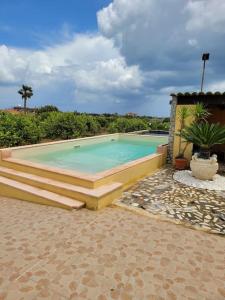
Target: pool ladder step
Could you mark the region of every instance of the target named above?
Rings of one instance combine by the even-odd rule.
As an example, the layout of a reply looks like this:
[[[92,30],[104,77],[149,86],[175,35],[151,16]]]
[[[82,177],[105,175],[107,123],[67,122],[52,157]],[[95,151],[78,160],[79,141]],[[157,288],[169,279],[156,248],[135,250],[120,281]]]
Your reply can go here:
[[[119,197],[122,191],[122,184],[115,182],[111,183],[92,189],[87,188],[63,182],[28,173],[5,167],[0,166],[0,186],[6,186],[2,191],[0,190],[1,195],[7,196],[6,192],[10,189],[10,183],[13,190],[13,182],[15,183],[15,187],[13,195],[8,195],[11,197],[18,198],[17,195],[19,194],[20,186],[24,193],[27,187],[28,194],[32,188],[34,193],[41,193],[42,197],[46,192],[46,199],[49,195],[50,201],[54,201],[54,195],[56,195],[55,200],[60,202],[60,196],[63,202],[65,200],[75,201],[78,206],[73,208],[78,208],[83,207],[86,203],[88,208],[93,209],[99,209],[100,201],[108,201],[112,197],[116,198]],[[70,201],[71,205],[74,203]],[[10,181],[6,181],[7,178]],[[68,203],[68,209],[70,206]],[[53,202],[50,203],[54,204]]]

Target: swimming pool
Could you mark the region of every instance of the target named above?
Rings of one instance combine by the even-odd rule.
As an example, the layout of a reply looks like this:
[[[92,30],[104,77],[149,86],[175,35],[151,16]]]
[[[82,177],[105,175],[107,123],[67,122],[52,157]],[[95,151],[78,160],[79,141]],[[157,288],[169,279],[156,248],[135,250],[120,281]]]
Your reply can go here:
[[[62,199],[58,196],[53,196],[51,192],[80,201],[85,202],[87,208],[96,210],[111,204],[114,199],[118,199],[123,191],[134,184],[137,180],[158,170],[166,163],[168,136],[144,136],[136,134],[110,134],[106,135],[32,145],[4,149],[0,149],[0,175],[5,177],[10,181],[4,181],[2,192],[5,195],[36,201],[39,203],[46,203],[46,199],[54,199],[54,203],[62,202],[69,207],[68,200]],[[36,188],[41,189],[40,193]]]
[[[79,143],[77,144],[71,144],[69,148],[67,147],[59,149],[50,148],[39,152],[35,151],[26,152],[18,157],[22,159],[37,163],[45,164],[54,167],[82,172],[90,174],[95,174],[115,167],[140,158],[154,153],[157,151],[157,147],[167,139],[157,138],[151,138],[123,137],[113,138],[106,141],[96,141],[96,143],[86,144]]]

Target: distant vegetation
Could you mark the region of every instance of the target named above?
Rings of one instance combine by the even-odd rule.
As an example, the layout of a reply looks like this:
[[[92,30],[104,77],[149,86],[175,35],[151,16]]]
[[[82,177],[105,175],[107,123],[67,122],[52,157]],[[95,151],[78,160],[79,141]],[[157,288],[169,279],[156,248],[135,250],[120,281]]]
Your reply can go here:
[[[33,111],[37,114],[45,113],[47,112],[51,112],[55,111],[58,112],[59,110],[56,106],[50,105],[45,105],[47,106],[43,106],[39,108],[37,108]]]
[[[117,114],[89,114],[74,112],[60,112],[57,107],[49,105],[35,109],[32,110],[27,110],[26,114],[20,112],[20,113],[13,114],[5,111],[0,112],[0,147],[7,147],[23,145],[37,143],[45,141],[76,138],[78,137],[91,136],[99,134],[121,132],[127,132],[150,129],[153,130],[169,130],[169,118],[161,119],[144,116],[140,117],[127,115],[128,116],[120,116]]]

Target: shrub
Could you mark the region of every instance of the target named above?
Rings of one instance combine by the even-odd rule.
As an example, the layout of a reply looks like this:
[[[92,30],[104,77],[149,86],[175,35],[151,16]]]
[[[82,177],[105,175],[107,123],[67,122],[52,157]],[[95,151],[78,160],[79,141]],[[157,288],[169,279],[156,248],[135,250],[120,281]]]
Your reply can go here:
[[[144,130],[148,128],[148,124],[144,121],[138,118],[126,118],[120,117],[122,118],[119,118],[115,121],[110,124],[108,128],[108,130],[110,133],[121,132],[129,132],[141,130]]]
[[[40,107],[36,109],[36,114],[40,114],[48,112],[52,112],[54,111],[58,112],[59,110],[56,106],[52,105],[47,105]]]
[[[52,110],[56,110],[54,106],[47,106],[40,108],[36,114],[20,114],[16,115],[6,112],[0,112],[0,146],[3,147],[17,146],[22,145],[36,143],[40,142],[42,138],[52,139],[50,140],[59,139],[67,139],[95,135],[104,132],[108,132],[112,133],[117,132],[129,132],[148,129],[149,127],[149,118],[145,117],[129,118],[109,114],[99,115],[90,115],[83,113],[51,111]],[[156,119],[151,120],[152,125],[151,128],[167,130],[169,123],[162,122]]]
[[[43,128],[45,133],[45,137],[52,139],[65,139],[76,138],[80,136],[83,136],[86,131],[87,133],[87,128],[85,123],[83,123],[80,117],[81,116],[77,116],[73,113],[51,112],[53,113],[49,113],[48,117],[43,121]]]
[[[15,115],[8,113],[2,112],[0,115],[0,147],[9,147],[22,145],[29,144],[37,143],[41,140],[42,136],[42,132],[40,128],[34,119],[33,115]]]
[[[110,121],[109,117],[102,116],[98,116],[96,119],[99,124],[101,128],[107,128],[109,125]]]
[[[81,121],[85,126],[86,130],[87,131],[83,132],[83,135],[89,136],[94,135],[100,132],[101,128],[100,123],[98,121],[96,117],[93,117],[85,114],[83,115],[77,116],[75,117]]]
[[[169,129],[170,123],[168,122],[163,122],[165,121],[162,122],[158,120],[152,120],[149,124],[151,130],[163,130],[168,131]]]

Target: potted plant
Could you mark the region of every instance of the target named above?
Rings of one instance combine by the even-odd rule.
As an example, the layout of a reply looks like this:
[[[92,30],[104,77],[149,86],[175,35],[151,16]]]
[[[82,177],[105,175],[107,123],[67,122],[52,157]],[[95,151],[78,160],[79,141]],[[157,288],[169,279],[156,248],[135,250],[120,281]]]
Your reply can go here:
[[[202,103],[197,103],[194,108],[190,108],[186,106],[181,107],[179,111],[178,112],[178,117],[180,124],[180,128],[178,132],[177,131],[177,136],[179,136],[179,139],[178,154],[175,158],[175,168],[179,170],[183,170],[187,168],[188,162],[184,155],[186,150],[189,143],[181,139],[183,138],[182,134],[186,127],[185,123],[187,118],[191,116],[192,116],[194,122],[196,123],[204,121],[205,123],[207,118],[210,114],[207,110]],[[186,144],[183,148],[181,147],[183,142],[187,143]]]
[[[204,122],[194,123],[187,127],[183,129],[180,135],[188,144],[192,143],[198,146],[200,150],[199,153],[194,154],[190,163],[190,167],[192,171],[192,175],[198,179],[207,180],[212,180],[215,174],[217,173],[218,169],[217,157],[214,155],[210,157],[212,146],[220,144],[225,144],[225,127],[218,124],[211,124],[206,121]]]

